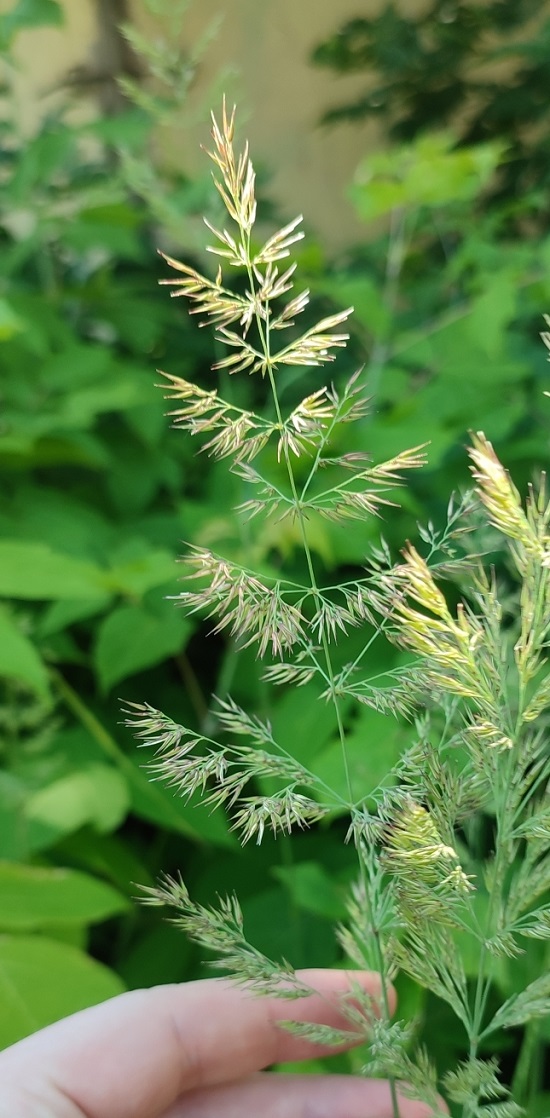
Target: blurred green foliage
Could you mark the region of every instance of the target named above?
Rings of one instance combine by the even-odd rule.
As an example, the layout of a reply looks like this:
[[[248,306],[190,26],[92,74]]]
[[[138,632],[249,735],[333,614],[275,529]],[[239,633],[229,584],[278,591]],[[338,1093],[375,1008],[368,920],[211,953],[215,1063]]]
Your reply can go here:
[[[354,870],[354,854],[344,845],[340,820],[294,838],[241,851],[224,817],[184,802],[146,777],[128,733],[121,728],[119,697],[148,702],[209,733],[208,696],[231,691],[238,702],[272,719],[277,734],[316,770],[334,779],[340,757],[332,719],[307,689],[267,691],[251,650],[238,650],[227,637],[207,638],[208,621],[185,618],[166,597],[178,593],[176,558],[188,540],[244,561],[252,547],[258,563],[275,568],[281,555],[294,557],[296,538],[291,522],[264,524],[258,533],[232,511],[241,496],[238,482],[169,429],[155,367],[212,386],[210,339],[157,286],[156,245],[160,223],[180,256],[194,252],[196,215],[217,205],[204,182],[185,180],[151,165],[147,148],[151,130],[168,111],[165,90],[104,121],[77,127],[60,111],[44,119],[34,136],[22,136],[17,122],[4,115],[1,126],[0,279],[1,428],[0,433],[0,671],[3,689],[0,717],[0,970],[15,995],[0,995],[0,1043],[6,1044],[52,1019],[128,987],[202,974],[199,954],[154,912],[135,904],[136,883],[150,884],[159,872],[181,870],[197,902],[234,888],[241,900],[249,936],[262,950],[300,965],[338,965],[339,952],[332,928]],[[350,193],[361,217],[375,224],[368,242],[334,263],[316,245],[303,248],[298,265],[313,294],[313,311],[355,304],[354,339],[335,376],[345,378],[360,364],[374,405],[349,448],[385,458],[411,445],[429,441],[429,468],[416,477],[383,528],[392,549],[417,532],[416,521],[442,523],[451,492],[467,485],[463,445],[469,428],[483,429],[521,485],[548,459],[545,362],[538,335],[550,298],[550,239],[538,232],[539,207],[547,205],[544,181],[534,193],[495,202],[495,185],[509,169],[509,136],[496,127],[491,139],[455,146],[449,135],[409,129],[407,142],[361,163]],[[374,787],[409,740],[411,729],[366,708],[349,715],[349,755],[355,778]],[[337,569],[356,571],[379,532],[372,523],[352,522],[344,534],[323,521],[312,542],[328,583]],[[399,992],[407,1015],[424,1020],[419,1031],[445,1068],[462,1042],[440,1008],[404,979]],[[20,0],[0,25],[5,58],[18,28],[59,20],[55,0]],[[236,378],[223,387],[241,407],[262,396],[256,381]],[[401,654],[376,645],[369,670],[388,671]],[[338,649],[338,663],[354,658],[354,636]],[[386,65],[397,81],[398,69],[391,32]],[[183,83],[189,81],[188,58],[170,64]],[[288,377],[281,390],[288,399],[305,388]],[[536,945],[525,959],[535,974],[540,966]],[[501,979],[506,993],[515,985],[509,972]]]
[[[400,3],[386,2],[379,12],[345,21],[328,40],[318,45],[312,55],[313,62],[341,74],[365,73],[365,93],[328,111],[323,119],[328,123],[378,117],[387,135],[398,142],[410,141],[426,130],[450,127],[465,145],[497,140],[507,149],[507,159],[494,185],[496,197],[521,198],[526,192],[537,191],[540,219],[546,212],[541,195],[550,185],[550,161],[545,137],[550,117],[547,90],[550,67],[550,19],[546,5],[535,0],[432,0],[417,10],[402,10]]]

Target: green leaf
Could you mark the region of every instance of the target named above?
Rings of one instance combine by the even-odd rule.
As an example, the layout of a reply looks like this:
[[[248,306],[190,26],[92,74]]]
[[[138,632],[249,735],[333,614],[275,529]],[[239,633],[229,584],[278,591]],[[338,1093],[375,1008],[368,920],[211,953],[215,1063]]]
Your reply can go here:
[[[142,377],[117,368],[113,365],[112,373],[117,372],[117,379],[78,389],[64,398],[60,409],[55,418],[56,426],[74,429],[85,429],[93,425],[98,415],[110,412],[122,413],[128,408],[143,404],[157,403],[153,396],[152,402],[153,386]]]
[[[518,282],[517,275],[504,272],[491,278],[490,285],[474,302],[465,324],[467,330],[475,344],[492,359],[499,358],[503,351],[506,338],[505,331],[513,317],[516,309]]]
[[[139,760],[124,757],[135,776],[129,782],[132,799],[132,810],[139,816],[164,828],[168,828],[196,841],[201,841],[234,848],[237,846],[237,840],[229,831],[225,815],[220,809],[214,812],[202,803],[199,793],[187,803],[161,784],[150,782],[139,766]]]
[[[56,843],[55,856],[57,861],[69,861],[83,870],[110,882],[120,892],[133,898],[136,893],[136,884],[154,886],[154,878],[139,855],[132,847],[122,832],[111,834],[100,834],[90,827],[85,827]],[[144,848],[143,857],[148,853]]]
[[[357,798],[367,797],[383,782],[388,783],[388,774],[406,746],[408,730],[390,717],[368,708],[363,708],[353,730],[346,737],[346,759],[353,795]],[[342,756],[342,747],[339,739],[334,739],[328,747],[309,764],[310,769],[345,800],[349,796],[346,773]]]
[[[0,606],[0,675],[21,682],[42,697],[46,698],[49,694],[49,687],[47,671],[45,666],[33,644],[20,630],[15,621],[4,607]]]
[[[111,558],[112,565],[109,571],[109,584],[114,592],[140,597],[152,588],[170,583],[175,586],[178,575],[175,556],[167,550],[146,548],[140,540],[130,541]]]
[[[193,948],[189,939],[182,935],[181,929],[164,922],[145,930],[141,929],[137,937],[133,937],[131,944],[124,954],[119,965],[122,976],[131,988],[148,987],[161,984],[185,981],[189,976],[189,970]]]
[[[0,542],[0,596],[27,599],[86,599],[105,594],[106,586],[104,571],[92,564],[55,551],[43,544],[18,541],[5,540]]]
[[[0,342],[8,340],[18,333],[25,329],[25,323],[4,298],[0,298]]]
[[[346,908],[344,890],[338,887],[323,867],[316,862],[301,862],[291,866],[275,866],[272,873],[287,887],[294,902],[300,908],[332,920],[339,920],[345,918]]]
[[[28,850],[27,835],[23,817],[23,809],[26,793],[26,786],[20,780],[10,773],[0,769],[0,859],[17,859],[26,857]]]
[[[545,1092],[537,1094],[529,1100],[529,1118],[550,1118],[550,1092]]]
[[[64,26],[64,15],[60,3],[56,0],[18,0],[10,11],[0,17],[0,38],[4,47],[16,32],[22,29],[47,25],[56,26]]]
[[[128,812],[130,800],[127,783],[121,773],[111,766],[98,763],[62,777],[34,793],[28,798],[25,809],[25,816],[28,821],[38,826],[39,831],[49,831],[55,836],[66,834],[76,830],[87,823],[91,823],[101,832],[111,832],[122,822]]]
[[[123,992],[124,986],[117,974],[70,945],[39,936],[22,936],[2,935],[0,939],[0,1047],[5,1047],[57,1020]]]
[[[136,749],[130,754],[126,754],[120,747],[115,739],[60,674],[54,673],[59,692],[79,719],[103,754],[116,764],[127,783],[131,798],[131,810],[142,818],[198,841],[212,842],[224,846],[236,846],[236,839],[229,833],[224,813],[220,811],[214,813],[203,805],[195,807],[194,802],[186,803],[161,784],[149,781],[141,766],[141,762]]]
[[[112,612],[100,625],[94,656],[95,667],[102,690],[106,692],[121,680],[156,664],[181,651],[191,630],[190,624],[175,609],[166,617],[160,617],[138,606],[124,605]]]
[[[388,213],[395,208],[426,206],[436,207],[470,199],[486,184],[497,166],[502,153],[502,144],[488,143],[470,147],[462,147],[452,150],[453,139],[447,134],[421,135],[414,143],[371,156],[359,166],[351,194],[360,216],[369,221]]]
[[[111,595],[105,593],[104,597],[99,595],[89,600],[83,599],[60,599],[52,602],[40,619],[38,633],[41,639],[46,638],[68,628],[74,624],[92,617],[105,610],[111,600]]]
[[[309,967],[332,966],[337,963],[337,948],[332,926],[326,921],[321,921],[311,913],[296,910],[287,891],[279,885],[242,899],[242,909],[245,928],[254,928],[254,945],[271,958],[277,959],[284,958],[291,959],[295,967]]]
[[[54,925],[76,925],[96,923],[127,910],[129,902],[111,886],[93,877],[72,869],[41,867],[0,862],[0,928],[4,931],[36,931]]]
[[[367,274],[363,273],[359,276],[344,273],[335,277],[324,278],[315,282],[315,291],[326,295],[343,308],[353,306],[354,310],[353,321],[361,324],[374,336],[385,336],[391,322],[391,315],[384,299],[383,289]]]
[[[279,698],[270,715],[275,740],[301,763],[313,768],[310,760],[319,753],[337,730],[337,720],[333,707],[319,701],[318,692],[314,684],[306,684],[298,689],[290,688]]]

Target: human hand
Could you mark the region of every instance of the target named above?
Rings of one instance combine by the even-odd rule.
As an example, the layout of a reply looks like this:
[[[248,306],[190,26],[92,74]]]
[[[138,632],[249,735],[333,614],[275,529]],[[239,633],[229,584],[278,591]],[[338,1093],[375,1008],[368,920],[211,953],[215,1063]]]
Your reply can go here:
[[[130,992],[54,1024],[0,1053],[0,1118],[246,1118],[391,1118],[392,1108],[388,1083],[351,1076],[270,1075],[259,1070],[273,1064],[330,1054],[331,1049],[294,1036],[277,1026],[278,1021],[290,1018],[346,1029],[346,1022],[339,1010],[339,999],[349,988],[349,978],[343,971],[302,971],[299,976],[318,992],[293,1002],[255,996],[223,979],[212,979]],[[426,1118],[430,1111],[419,1102],[400,1100],[401,1118]],[[353,973],[353,978],[374,996],[380,991],[377,975]]]

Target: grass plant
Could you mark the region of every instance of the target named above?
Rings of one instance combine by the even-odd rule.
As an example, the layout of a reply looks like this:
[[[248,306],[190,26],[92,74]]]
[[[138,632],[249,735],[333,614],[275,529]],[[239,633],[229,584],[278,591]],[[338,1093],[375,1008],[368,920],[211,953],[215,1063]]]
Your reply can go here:
[[[224,105],[220,122],[213,118],[214,181],[230,220],[230,228],[209,226],[219,267],[213,279],[169,256],[171,295],[186,297],[202,325],[210,324],[227,352],[214,367],[222,373],[261,377],[271,396],[266,411],[243,410],[217,392],[164,373],[175,426],[198,438],[204,451],[226,462],[249,493],[239,508],[242,519],[292,523],[303,557],[304,581],[274,564],[244,566],[205,547],[191,546],[184,559],[188,582],[176,604],[213,621],[214,630],[258,651],[267,683],[284,688],[315,684],[320,702],[332,705],[338,729],[345,796],[294,756],[292,740],[279,741],[269,723],[222,694],[211,713],[215,737],[186,728],[148,704],[129,704],[126,718],[141,744],[155,749],[150,771],[186,798],[200,793],[205,803],[225,810],[243,842],[261,842],[267,830],[280,837],[344,814],[357,855],[357,878],[338,937],[350,971],[349,1028],[368,1046],[365,1074],[387,1076],[392,1083],[394,1118],[399,1118],[398,1092],[424,1100],[441,1114],[440,1094],[461,1118],[512,1118],[523,1113],[541,1087],[539,1021],[550,1011],[550,980],[539,950],[550,937],[550,764],[546,735],[550,690],[546,653],[550,615],[549,507],[543,477],[523,501],[484,434],[474,434],[469,451],[475,494],[450,504],[443,529],[421,528],[422,551],[407,543],[397,564],[383,543],[367,555],[361,576],[326,587],[310,538],[321,518],[342,528],[390,509],[408,471],[425,464],[425,448],[417,446],[376,464],[346,441],[346,431],[362,421],[369,407],[356,374],[343,387],[319,386],[285,409],[281,387],[289,370],[324,369],[346,343],[345,323],[352,309],[325,317],[299,333],[295,324],[308,308],[308,292],[296,289],[292,247],[302,236],[297,218],[261,243],[256,235],[255,177],[247,146],[235,153],[235,121]],[[148,903],[170,905],[186,934],[215,953],[219,966],[255,991],[293,998],[309,993],[288,962],[273,962],[247,941],[238,900],[232,895],[213,908],[194,902],[181,879],[168,877],[147,893]],[[412,744],[373,793],[355,785],[348,763],[346,744],[351,709],[359,703],[415,724]],[[391,1019],[389,987],[401,971],[449,1006],[463,1031],[464,1059],[442,1073],[414,1040],[414,1022]],[[391,642],[403,650],[396,667],[373,678],[364,669],[365,652],[374,640]],[[501,1076],[492,1044],[511,1030],[520,1038],[514,1072]],[[374,1003],[353,982],[354,967],[373,969],[380,973],[380,998]],[[354,628],[369,634],[353,661],[341,664],[337,639]],[[531,975],[523,968],[505,997],[502,972],[522,955],[530,959]],[[343,1039],[311,1025],[288,1027],[323,1043]],[[507,556],[504,565],[492,562],[498,536]]]

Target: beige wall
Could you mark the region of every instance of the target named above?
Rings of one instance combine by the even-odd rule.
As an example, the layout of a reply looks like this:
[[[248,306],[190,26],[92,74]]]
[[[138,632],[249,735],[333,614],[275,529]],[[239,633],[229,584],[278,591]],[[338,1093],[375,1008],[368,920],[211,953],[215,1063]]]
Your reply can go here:
[[[189,0],[178,34],[184,48],[192,50],[213,24],[218,30],[201,55],[189,100],[182,111],[181,128],[161,140],[161,150],[188,171],[206,166],[198,144],[208,142],[208,109],[220,106],[222,89],[238,104],[241,130],[250,140],[254,162],[268,170],[271,195],[285,220],[303,211],[307,228],[316,232],[331,252],[367,234],[356,218],[345,193],[359,159],[385,141],[373,121],[327,129],[317,125],[324,110],[364,89],[365,77],[335,77],[330,70],[313,68],[308,61],[312,47],[336,29],[340,23],[359,14],[375,15],[387,0]],[[98,92],[105,106],[116,94],[115,84],[107,82],[117,48],[109,25],[123,0],[63,0],[67,20],[64,29],[46,28],[21,34],[18,40],[19,71],[14,82],[20,118],[28,129],[38,114],[53,107],[64,95],[60,87],[67,74],[77,75],[81,97],[75,111],[81,118],[97,112]],[[148,13],[148,0],[126,0],[134,22],[150,36],[158,35],[158,21]],[[400,8],[408,12],[421,10],[427,0],[400,0]],[[0,11],[10,9],[15,0],[0,0]],[[79,79],[91,76],[89,88]],[[541,10],[549,1],[541,0]]]
[[[311,67],[308,59],[313,47],[341,23],[365,9],[364,0],[216,0],[197,0],[191,3],[182,33],[182,43],[192,45],[216,22],[219,28],[200,62],[190,101],[189,118],[196,123],[173,145],[187,167],[195,167],[200,156],[199,145],[208,134],[208,110],[220,104],[222,85],[231,99],[237,102],[242,129],[250,141],[254,161],[263,165],[270,174],[270,193],[287,219],[302,211],[306,217],[306,226],[316,231],[330,248],[336,248],[365,233],[344,193],[361,155],[381,141],[376,126],[370,123],[357,126],[342,125],[329,129],[318,127],[323,110],[364,88],[364,77],[336,78],[329,70]],[[133,0],[134,19],[146,27],[140,0]],[[382,0],[370,0],[368,6],[373,12],[382,6]],[[151,20],[148,28],[155,33]]]
[[[218,31],[203,53],[179,134],[171,136],[169,147],[186,170],[193,170],[203,158],[198,145],[208,140],[208,110],[219,105],[223,88],[238,104],[242,130],[250,139],[253,157],[270,175],[270,192],[286,219],[304,211],[307,227],[319,234],[331,250],[364,233],[344,192],[360,156],[379,140],[373,125],[343,126],[328,130],[316,126],[324,109],[363,87],[363,78],[335,78],[330,71],[311,67],[307,60],[312,47],[343,21],[363,9],[366,0],[240,0],[190,0],[181,28],[181,43],[191,48],[214,22]],[[67,73],[98,72],[105,66],[105,41],[100,32],[97,0],[64,0],[66,27],[37,29],[20,34],[16,45],[20,68],[13,85],[19,114],[25,129],[32,127],[38,113],[52,109],[64,95],[60,86]],[[155,35],[155,23],[142,0],[130,0],[130,11],[138,26]],[[93,83],[88,94],[84,85],[76,112],[79,117],[91,115],[96,107]],[[0,10],[9,10],[14,0],[0,0]],[[370,0],[369,9],[379,9],[383,0]]]

